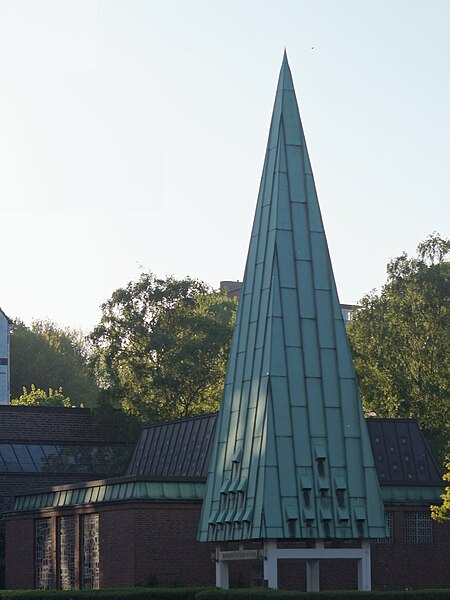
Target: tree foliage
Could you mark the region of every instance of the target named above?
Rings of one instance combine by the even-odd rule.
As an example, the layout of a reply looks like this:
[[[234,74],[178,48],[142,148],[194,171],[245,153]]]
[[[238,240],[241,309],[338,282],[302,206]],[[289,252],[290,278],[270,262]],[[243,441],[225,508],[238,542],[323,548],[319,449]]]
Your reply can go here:
[[[202,282],[188,278],[179,281],[172,277],[157,279],[152,273],[145,273],[136,281],[115,291],[102,306],[103,317],[91,335],[92,349],[92,362],[100,385],[104,388],[103,401],[108,397],[119,403],[126,412],[142,421],[152,422],[209,412],[218,409],[225,372],[235,312],[235,302],[227,298],[225,294],[213,291]]]
[[[23,393],[17,398],[11,399],[11,404],[16,405],[62,407],[71,408],[71,402],[70,398],[65,396],[61,387],[56,390],[49,388],[47,392],[39,388],[36,388],[34,384],[32,384],[29,392],[25,386],[23,389]]]
[[[450,521],[450,485],[447,485],[445,490],[441,497],[442,499],[442,505],[431,505],[431,511],[432,517],[434,520],[443,522],[446,521]],[[443,477],[446,481],[450,482],[450,461],[446,464],[447,471]]]
[[[355,311],[347,329],[359,382],[363,404],[366,412],[375,412],[379,417],[416,418],[441,461],[450,432],[450,265],[446,258],[450,251],[450,240],[443,239],[439,234],[433,234],[418,246],[416,257],[411,258],[404,253],[399,257],[390,261],[387,267],[388,278],[380,293],[373,292],[365,296],[360,303],[361,307]]]
[[[95,402],[98,390],[94,378],[89,370],[86,353],[87,349],[84,333],[68,328],[62,328],[50,321],[34,321],[30,328],[20,321],[15,321],[11,337],[11,398],[18,398],[22,393],[23,388],[30,389],[33,384],[36,389],[46,390],[51,389],[56,390],[62,387],[74,404],[79,405],[92,406]]]

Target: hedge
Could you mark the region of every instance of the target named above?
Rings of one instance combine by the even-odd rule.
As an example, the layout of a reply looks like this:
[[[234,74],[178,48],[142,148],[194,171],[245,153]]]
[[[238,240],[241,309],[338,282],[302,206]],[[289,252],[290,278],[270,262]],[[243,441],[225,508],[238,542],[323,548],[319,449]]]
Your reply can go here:
[[[100,590],[73,590],[69,591],[53,590],[49,591],[35,590],[0,590],[0,600],[110,600],[195,600],[196,593],[205,588],[161,588],[153,587],[151,588],[102,589]]]
[[[259,589],[234,589],[226,590],[214,588],[135,588],[69,591],[11,590],[0,590],[0,600],[450,600],[450,589],[373,592],[345,591],[305,592]]]
[[[376,591],[370,592],[352,591],[297,592],[299,591],[257,589],[234,589],[226,590],[214,588],[210,588],[196,593],[196,600],[450,600],[450,589],[424,590],[392,591]]]

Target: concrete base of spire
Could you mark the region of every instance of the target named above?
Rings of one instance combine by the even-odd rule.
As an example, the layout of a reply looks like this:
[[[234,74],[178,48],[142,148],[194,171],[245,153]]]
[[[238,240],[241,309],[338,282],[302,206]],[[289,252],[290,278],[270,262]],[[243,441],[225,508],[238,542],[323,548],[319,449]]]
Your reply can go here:
[[[221,559],[220,556],[220,545],[216,545],[216,587],[225,589],[229,589],[229,573],[228,562]]]
[[[306,562],[307,587],[307,592],[320,592],[320,564],[319,560],[310,560]]]
[[[277,544],[276,540],[268,539],[270,540],[264,540],[264,579],[267,583],[267,587],[271,589],[278,589],[278,581],[277,548]]]
[[[371,563],[370,544],[370,540],[362,540],[362,546],[363,556],[358,562],[358,590],[365,591],[371,591]]]
[[[358,590],[363,591],[371,591],[371,565],[370,540],[362,540],[360,548],[324,548],[324,540],[316,540],[313,548],[278,548],[276,539],[265,539],[263,543],[263,561],[264,579],[268,588],[273,589],[278,589],[278,559],[297,559],[306,561],[307,587],[307,592],[320,591],[320,560],[340,559],[357,560],[358,570]],[[229,588],[228,560],[232,560],[231,556],[227,560],[223,555],[232,555],[237,553],[224,553],[220,551],[220,545],[216,546],[216,586],[220,588]],[[250,552],[248,558],[256,559],[253,551],[241,551],[239,556],[234,556],[233,559],[245,559],[246,552]]]
[[[277,563],[279,559],[301,559],[306,560],[307,586],[307,591],[320,591],[320,560],[341,559],[356,559],[358,564],[358,589],[361,591],[371,591],[371,567],[370,544],[370,540],[362,540],[361,548],[338,549],[330,548],[324,548],[324,540],[316,540],[313,548],[297,548],[281,549],[277,548],[276,540],[264,540],[264,577],[267,582],[267,586],[272,589],[278,589],[278,584]]]

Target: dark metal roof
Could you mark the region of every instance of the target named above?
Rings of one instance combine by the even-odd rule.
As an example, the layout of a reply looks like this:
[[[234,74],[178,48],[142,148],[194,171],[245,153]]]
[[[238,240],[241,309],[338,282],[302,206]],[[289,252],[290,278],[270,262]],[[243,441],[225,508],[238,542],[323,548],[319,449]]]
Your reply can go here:
[[[211,445],[217,413],[151,425],[142,428],[125,475],[130,476],[162,477],[173,478],[195,477],[206,478],[211,450]],[[432,484],[441,486],[442,480],[431,452],[415,419],[398,419],[370,418],[366,420],[375,461],[379,482],[383,485],[397,484],[404,485]]]
[[[384,485],[397,484],[403,485],[408,484],[441,484],[442,480],[433,457],[416,420],[412,419],[394,419],[368,418],[367,423],[380,484]]]
[[[15,498],[13,511],[31,510],[90,503],[132,500],[197,500],[203,497],[213,435],[217,414],[202,416],[143,427],[128,468],[126,476],[107,480],[71,484],[20,494]],[[367,425],[374,452],[383,499],[388,502],[413,504],[438,502],[444,487],[435,463],[416,421],[412,419],[366,419]]]
[[[216,417],[216,414],[211,414],[147,426],[142,428],[131,459],[126,472],[126,476],[177,477],[202,477],[206,478]]]

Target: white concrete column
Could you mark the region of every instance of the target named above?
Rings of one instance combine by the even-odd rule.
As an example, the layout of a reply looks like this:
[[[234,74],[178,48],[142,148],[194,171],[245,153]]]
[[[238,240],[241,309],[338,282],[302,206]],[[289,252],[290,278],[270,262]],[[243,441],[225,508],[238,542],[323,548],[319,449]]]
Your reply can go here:
[[[363,591],[371,591],[371,559],[370,544],[370,540],[364,539],[362,542],[362,550],[363,556],[358,562],[358,590]]]
[[[307,560],[306,563],[307,588],[307,592],[320,592],[320,571],[319,560]]]
[[[316,592],[320,591],[320,565],[319,560],[307,560],[306,563],[307,587],[307,592]],[[322,550],[324,549],[324,541],[320,539],[316,539],[314,543],[314,548]]]
[[[220,588],[229,589],[229,572],[228,563],[220,560],[220,545],[216,545],[216,587]]]
[[[277,544],[275,539],[269,539],[264,541],[264,578],[267,582],[268,588],[273,589],[278,589],[277,561]]]

